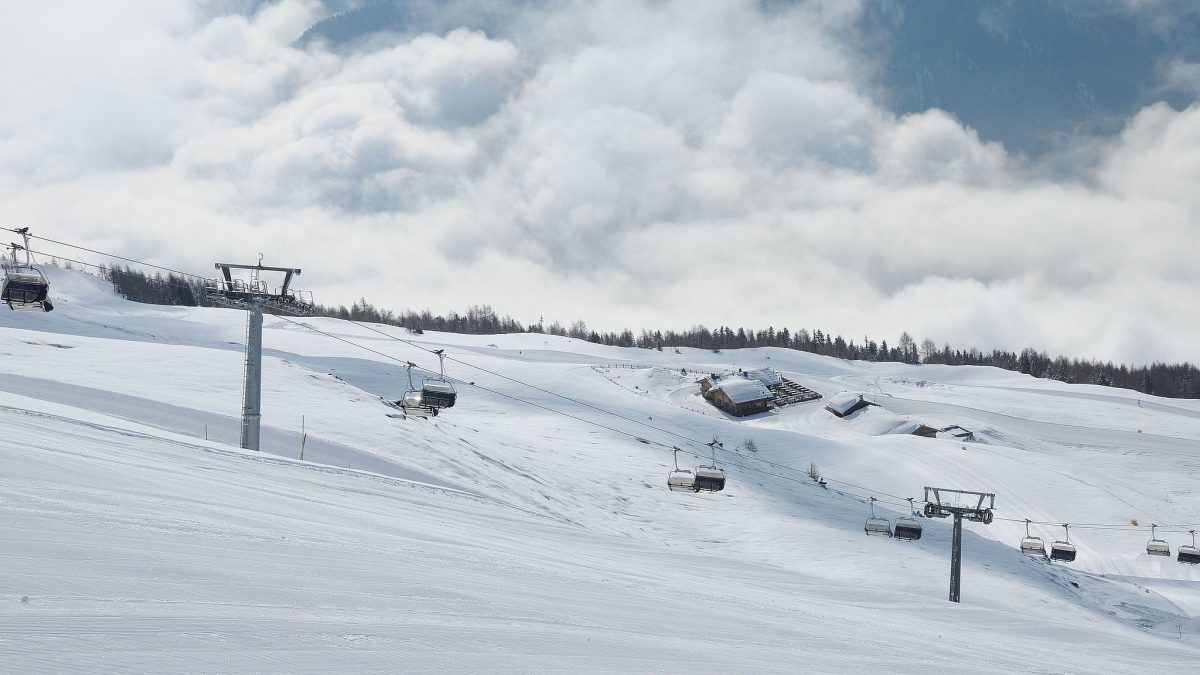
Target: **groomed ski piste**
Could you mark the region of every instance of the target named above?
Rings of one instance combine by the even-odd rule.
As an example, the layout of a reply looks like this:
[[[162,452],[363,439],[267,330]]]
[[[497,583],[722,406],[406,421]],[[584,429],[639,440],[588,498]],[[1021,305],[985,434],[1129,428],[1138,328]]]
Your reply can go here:
[[[471,336],[373,326],[414,346],[342,320],[265,316],[262,452],[237,448],[246,314],[234,310],[140,305],[118,298],[103,280],[77,271],[47,268],[56,309],[50,313],[0,313],[0,672],[565,672],[1191,672],[1200,660],[1200,567],[1176,563],[1174,550],[1191,539],[1172,528],[1170,558],[1146,555],[1147,529],[1071,528],[1079,558],[1067,565],[1020,554],[1025,520],[1075,524],[1200,524],[1200,403],[1094,386],[1068,385],[995,369],[851,362],[785,350],[622,349],[540,334]],[[996,493],[995,523],[965,525],[962,604],[947,602],[951,521],[923,518],[924,537],[914,542],[863,536],[869,495],[888,501],[875,508],[892,520],[908,511],[890,496],[922,498],[925,485]],[[737,420],[707,405],[694,381],[704,373],[770,366],[827,398],[843,391],[862,393],[880,405],[839,420],[819,400]],[[461,380],[458,405],[435,417],[399,419],[379,399],[398,399],[407,387],[402,361],[437,368],[424,346],[489,372],[448,361],[447,373]],[[723,440],[717,459],[729,476],[723,493],[672,493],[665,488],[673,444],[684,448],[680,464],[707,464],[708,448],[679,439]],[[878,414],[973,430],[974,441],[895,434]],[[824,490],[803,474],[812,462],[831,483]],[[1048,544],[1063,528],[1032,526]]]

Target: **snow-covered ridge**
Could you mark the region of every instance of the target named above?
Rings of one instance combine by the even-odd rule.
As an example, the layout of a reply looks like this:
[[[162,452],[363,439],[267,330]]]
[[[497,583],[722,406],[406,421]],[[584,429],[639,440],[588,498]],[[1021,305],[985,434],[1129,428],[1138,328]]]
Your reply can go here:
[[[661,352],[614,348],[546,335],[395,335],[587,404],[582,405],[456,364],[450,374],[502,393],[501,397],[463,385],[458,405],[432,420],[393,420],[378,398],[397,398],[408,384],[400,363],[267,316],[265,328],[264,453],[243,452],[236,446],[244,316],[229,310],[144,306],[115,299],[102,281],[76,272],[49,269],[57,309],[52,314],[0,314],[0,671],[57,671],[576,670],[632,672],[692,670],[702,655],[707,669],[732,672],[1003,671],[1141,672],[1148,668],[1187,668],[1200,654],[1200,569],[1145,554],[1147,531],[1071,528],[1079,559],[1068,567],[1024,557],[1015,549],[1025,525],[1000,518],[1077,523],[1200,523],[1200,403],[1042,381],[992,369],[854,363],[777,349]],[[688,374],[768,367],[825,395],[867,390],[892,415],[971,428],[985,443],[868,433],[823,411],[826,399],[740,423],[713,412]],[[802,474],[812,462],[828,478],[894,495],[919,497],[924,484],[997,492],[997,522],[966,527],[962,605],[946,603],[949,529],[944,521],[924,521],[925,537],[914,543],[864,537],[865,491],[834,483],[824,490]],[[693,453],[680,463],[707,463],[708,449],[680,439],[708,440],[721,437],[729,487],[711,496],[667,492],[671,443]],[[427,352],[332,318],[302,322],[403,360],[434,366]],[[1175,550],[1187,537],[1159,529]],[[880,511],[896,518],[907,508],[891,503]],[[1033,526],[1049,542],[1062,530]]]

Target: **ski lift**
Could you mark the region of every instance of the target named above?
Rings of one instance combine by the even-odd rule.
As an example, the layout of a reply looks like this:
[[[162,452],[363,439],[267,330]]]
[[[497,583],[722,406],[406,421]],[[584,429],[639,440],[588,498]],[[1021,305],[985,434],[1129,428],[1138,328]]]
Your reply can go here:
[[[1030,555],[1046,556],[1046,549],[1042,538],[1032,536],[1029,531],[1030,520],[1026,519],[1026,536],[1020,541],[1020,548],[1023,553]]]
[[[1052,543],[1050,556],[1051,560],[1067,562],[1071,562],[1075,560],[1077,551],[1075,546],[1069,542],[1069,524],[1063,524],[1066,536],[1064,540],[1060,541],[1055,541]]]
[[[906,517],[898,518],[895,523],[893,536],[898,539],[909,541],[919,540],[921,538],[923,529],[920,523],[911,515],[915,513],[913,509],[913,498],[907,498],[910,506],[910,515]]]
[[[877,517],[874,511],[874,504],[877,500],[874,496],[870,497],[871,515],[865,522],[864,529],[868,536],[879,536],[892,537],[892,532],[891,525],[889,520],[885,518]]]
[[[677,447],[673,447],[674,466],[674,470],[669,473],[668,480],[668,486],[671,491],[696,491],[696,476],[691,470],[679,469],[677,455],[681,450]]]
[[[1155,533],[1156,525],[1152,523],[1152,538],[1147,542],[1146,550],[1149,555],[1158,556],[1170,556],[1170,548],[1168,543],[1164,540],[1157,539]]]
[[[10,243],[11,261],[3,261],[3,276],[0,280],[0,301],[9,306],[13,311],[37,311],[48,312],[53,310],[53,303],[48,299],[49,283],[40,269],[33,265],[28,244],[29,236],[27,227],[15,231],[23,236],[24,245]],[[21,250],[25,251],[25,263],[18,262],[17,253]]]
[[[439,357],[440,373],[438,377],[426,378],[422,385],[422,393],[423,405],[435,410],[453,407],[456,401],[456,390],[444,374],[444,350],[440,349],[433,352]]]
[[[456,401],[456,391],[444,373],[444,350],[437,350],[433,352],[438,355],[441,365],[440,375],[424,379],[419,389],[413,384],[412,371],[417,366],[411,362],[407,362],[406,367],[408,372],[409,388],[395,405],[401,408],[407,413],[417,416],[436,416],[441,409],[452,407]]]
[[[1195,530],[1188,531],[1192,536],[1192,545],[1181,545],[1177,550],[1177,561],[1186,564],[1200,564],[1200,548],[1196,544],[1196,534]]]
[[[703,491],[712,492],[722,491],[725,487],[726,479],[725,472],[716,466],[715,452],[715,448],[718,443],[716,440],[708,444],[712,452],[712,464],[707,466],[697,466],[695,469],[695,485],[694,490],[697,492]]]

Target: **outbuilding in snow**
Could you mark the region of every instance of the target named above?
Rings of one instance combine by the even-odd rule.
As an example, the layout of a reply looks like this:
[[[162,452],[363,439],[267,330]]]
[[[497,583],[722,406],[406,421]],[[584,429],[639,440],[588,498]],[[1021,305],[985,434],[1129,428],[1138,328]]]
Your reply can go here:
[[[736,416],[747,416],[767,411],[774,394],[760,381],[739,376],[727,376],[719,379],[707,378],[700,381],[702,393],[705,399],[718,408]]]
[[[844,417],[869,406],[877,404],[865,400],[862,394],[854,394],[847,392],[842,392],[830,398],[825,409],[840,418]]]

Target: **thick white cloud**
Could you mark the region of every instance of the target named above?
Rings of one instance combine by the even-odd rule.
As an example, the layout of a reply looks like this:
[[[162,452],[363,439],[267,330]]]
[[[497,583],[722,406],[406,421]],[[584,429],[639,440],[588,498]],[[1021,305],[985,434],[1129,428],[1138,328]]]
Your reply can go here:
[[[1200,289],[1195,256],[1200,250],[1200,110],[1151,106],[1130,119],[1120,136],[1087,146],[1069,179],[1055,179],[938,109],[897,118],[873,98],[872,66],[848,41],[857,7],[851,2],[814,2],[764,10],[758,2],[573,3],[515,13],[503,37],[468,29],[374,39],[344,50],[294,42],[322,13],[319,3],[289,0],[244,15],[215,11],[211,3],[0,4],[0,88],[11,103],[0,108],[0,223],[29,225],[46,235],[205,274],[214,260],[256,260],[305,267],[302,280],[323,302],[350,302],[363,295],[380,307],[448,310],[486,302],[525,321],[581,318],[601,329],[711,325],[818,327],[858,340],[866,333],[893,342],[902,330],[959,346],[1045,349],[1106,359],[1196,361],[1200,314],[1186,308]]]

